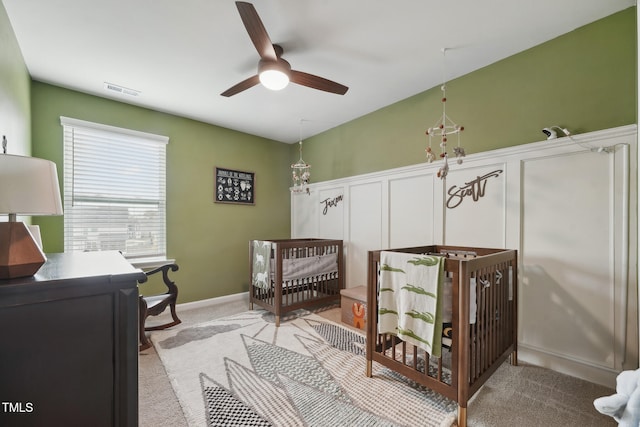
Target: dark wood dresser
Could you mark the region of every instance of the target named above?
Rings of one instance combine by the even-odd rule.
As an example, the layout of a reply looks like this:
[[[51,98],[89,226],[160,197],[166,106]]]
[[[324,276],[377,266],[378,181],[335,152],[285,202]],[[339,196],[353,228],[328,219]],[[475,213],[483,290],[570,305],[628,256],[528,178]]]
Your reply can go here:
[[[138,294],[137,281],[146,277],[142,271],[132,267],[119,252],[90,252],[80,253],[47,254],[48,260],[33,277],[0,280],[0,426],[138,426]]]

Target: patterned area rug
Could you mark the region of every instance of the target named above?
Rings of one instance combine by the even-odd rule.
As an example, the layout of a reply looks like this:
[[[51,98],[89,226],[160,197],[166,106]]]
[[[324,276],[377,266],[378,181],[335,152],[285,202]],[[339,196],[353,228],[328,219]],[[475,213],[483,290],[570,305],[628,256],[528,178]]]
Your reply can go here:
[[[276,327],[271,314],[260,309],[198,325],[153,332],[151,338],[162,361],[190,426],[450,426],[455,420],[457,404],[429,390],[411,386],[406,379],[374,363],[373,378],[365,377],[365,337],[302,309]]]

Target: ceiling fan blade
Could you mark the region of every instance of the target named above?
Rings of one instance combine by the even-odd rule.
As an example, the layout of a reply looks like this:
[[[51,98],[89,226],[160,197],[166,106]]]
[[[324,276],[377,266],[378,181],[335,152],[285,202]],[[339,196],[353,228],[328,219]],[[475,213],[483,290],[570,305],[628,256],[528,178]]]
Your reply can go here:
[[[343,95],[348,91],[348,87],[333,81],[317,76],[303,72],[294,70],[291,70],[290,81],[297,84],[320,90],[341,95]]]
[[[253,4],[246,2],[238,2],[236,3],[240,16],[249,35],[261,58],[266,60],[277,61],[277,56],[269,36]]]
[[[259,79],[258,75],[255,75],[233,86],[222,93],[221,92],[221,96],[229,97],[241,92],[254,86],[259,84]]]

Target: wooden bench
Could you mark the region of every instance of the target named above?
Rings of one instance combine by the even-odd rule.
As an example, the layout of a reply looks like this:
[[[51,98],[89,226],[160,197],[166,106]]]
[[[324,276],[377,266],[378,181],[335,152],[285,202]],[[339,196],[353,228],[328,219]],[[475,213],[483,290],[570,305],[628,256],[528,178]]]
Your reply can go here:
[[[168,277],[169,270],[176,272],[179,268],[177,264],[167,264],[146,272],[144,280],[139,280],[139,285],[146,282],[148,277],[157,273],[161,272],[164,285],[167,287],[167,291],[159,295],[139,295],[139,338],[140,342],[139,351],[147,349],[152,345],[146,336],[145,331],[149,331],[162,330],[180,324],[181,320],[177,317],[176,310],[176,306],[178,294],[178,289],[176,284]],[[162,325],[150,327],[145,327],[146,317],[153,316],[157,316],[163,312],[169,306],[173,321]]]

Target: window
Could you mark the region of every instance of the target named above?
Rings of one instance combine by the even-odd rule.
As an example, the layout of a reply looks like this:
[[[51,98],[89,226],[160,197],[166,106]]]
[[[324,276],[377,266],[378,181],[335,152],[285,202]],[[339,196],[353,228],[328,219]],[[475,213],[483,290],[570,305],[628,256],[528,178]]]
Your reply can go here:
[[[167,137],[61,117],[64,135],[64,252],[119,250],[132,262],[166,257],[166,225],[165,166]]]

